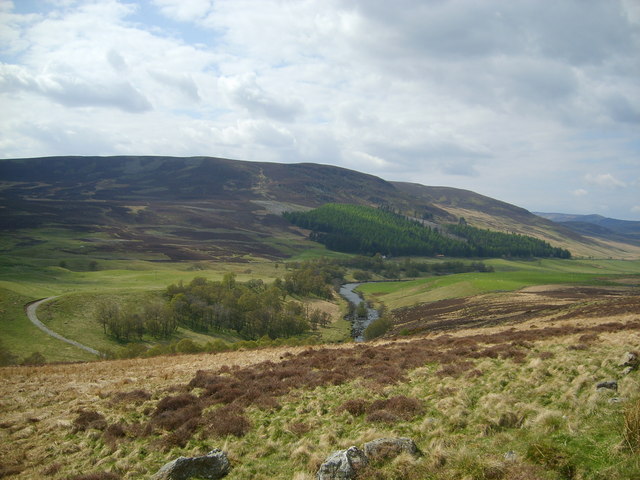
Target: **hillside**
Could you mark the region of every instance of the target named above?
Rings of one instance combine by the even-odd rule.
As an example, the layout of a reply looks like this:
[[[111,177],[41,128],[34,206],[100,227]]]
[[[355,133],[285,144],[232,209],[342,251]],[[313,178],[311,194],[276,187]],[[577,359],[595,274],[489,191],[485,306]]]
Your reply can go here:
[[[429,228],[429,223],[378,208],[362,206],[330,203],[318,208],[303,212],[285,212],[284,216],[297,226],[311,230],[310,238],[323,244],[332,250],[371,256],[377,254],[396,256],[433,256],[442,255],[452,257],[553,257],[570,258],[570,253],[566,250],[552,247],[544,241],[528,236],[486,230],[470,226],[463,221],[437,228]]]
[[[0,426],[1,475],[6,478],[104,479],[109,480],[148,478],[164,464],[177,457],[201,455],[218,446],[228,454],[233,468],[226,479],[313,479],[319,466],[331,452],[385,437],[412,437],[422,453],[417,457],[407,455],[374,461],[358,479],[547,479],[624,480],[640,476],[637,452],[640,446],[637,357],[624,374],[625,353],[637,348],[640,325],[627,306],[637,309],[638,296],[627,296],[619,289],[537,289],[497,299],[484,297],[438,306],[430,326],[401,317],[403,328],[434,328],[438,333],[370,344],[323,347],[284,347],[254,351],[31,367],[7,367],[0,369],[3,417]],[[466,311],[466,326],[450,321],[456,311]],[[496,313],[504,326],[486,320]],[[605,380],[609,388],[596,388]]]
[[[582,235],[607,239],[614,239],[618,241],[631,243],[636,245],[640,245],[640,222],[636,221],[629,221],[610,218],[599,215],[582,215],[555,213],[536,213],[536,215],[546,218],[566,227]]]
[[[607,235],[595,236],[586,231],[578,231],[565,224],[556,222],[554,218],[550,219],[537,215],[519,207],[466,190],[444,187],[425,186],[417,184],[398,182],[392,182],[398,189],[420,201],[429,203],[455,217],[464,217],[469,224],[478,227],[533,236],[546,241],[555,246],[569,249],[574,256],[612,258],[638,258],[640,251],[636,242],[631,238],[623,238],[619,235]]]
[[[72,232],[74,240],[82,244],[81,252],[99,259],[142,257],[158,261],[204,260],[211,259],[240,261],[250,257],[284,258],[312,247],[303,235],[279,215],[286,210],[303,210],[331,202],[385,207],[438,224],[456,222],[461,215],[473,226],[531,235],[582,256],[632,257],[640,255],[640,248],[621,243],[613,245],[607,240],[587,238],[518,207],[463,190],[385,181],[377,177],[337,167],[313,164],[284,164],[248,162],[209,157],[178,158],[172,157],[53,157],[0,161],[0,227],[6,232],[20,232],[13,243],[5,246],[5,251],[43,241],[26,232],[42,228]],[[70,255],[80,254],[79,247],[66,246]]]

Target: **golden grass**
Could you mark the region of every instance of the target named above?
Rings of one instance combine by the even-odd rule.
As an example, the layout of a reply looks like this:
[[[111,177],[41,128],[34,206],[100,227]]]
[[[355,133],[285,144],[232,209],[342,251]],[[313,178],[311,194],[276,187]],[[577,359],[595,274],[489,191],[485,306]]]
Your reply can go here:
[[[183,446],[164,451],[152,436],[119,440],[117,428],[113,428],[114,439],[110,444],[99,430],[73,432],[80,410],[99,412],[109,425],[143,423],[163,398],[188,392],[186,386],[198,370],[230,372],[269,361],[277,365],[298,355],[310,359],[315,352],[324,352],[334,358],[353,353],[355,359],[376,361],[385,346],[398,349],[424,338],[378,341],[364,347],[351,344],[326,347],[282,347],[259,350],[28,367],[8,367],[0,369],[0,455],[10,478],[66,478],[71,473],[113,471],[128,479],[145,478],[161,464],[179,455],[196,455],[215,445],[228,451],[235,468],[229,478],[314,478],[315,470],[331,451],[385,436],[411,435],[427,453],[421,460],[402,456],[382,468],[388,476],[367,478],[419,478],[427,471],[437,471],[435,478],[511,478],[533,479],[540,469],[573,468],[564,457],[548,460],[546,445],[535,440],[558,434],[570,435],[585,429],[584,418],[616,411],[610,397],[634,398],[640,389],[636,375],[626,376],[617,393],[595,392],[594,382],[607,378],[615,371],[621,354],[640,346],[640,330],[599,331],[586,337],[586,331],[610,322],[630,323],[638,319],[637,311],[621,315],[552,320],[542,317],[513,326],[499,326],[453,331],[446,336],[431,334],[426,339],[461,342],[451,347],[461,353],[472,346],[470,340],[478,335],[477,348],[462,369],[453,368],[440,375],[441,366],[428,363],[409,370],[401,381],[383,384],[364,378],[308,390],[291,390],[278,400],[282,408],[273,412],[250,408],[246,412],[253,429],[244,437],[202,438],[197,435]],[[538,329],[557,328],[559,337],[548,336],[517,348],[525,357],[502,358],[493,356],[491,349],[501,337],[514,332],[527,332]],[[520,449],[517,463],[505,462],[501,452],[478,457],[478,448],[485,444],[493,448]],[[367,421],[367,409],[378,401],[376,406],[397,416],[393,422]],[[364,400],[363,412],[353,414],[341,407],[346,401],[360,398]],[[525,459],[524,436],[539,446],[530,455],[539,462]],[[125,393],[139,390],[150,393],[150,398],[141,393],[127,397]],[[124,392],[123,401],[115,402],[114,393]],[[634,417],[628,416],[629,429],[633,428]],[[578,326],[586,330],[578,332],[569,329]],[[462,365],[454,357],[451,365]]]

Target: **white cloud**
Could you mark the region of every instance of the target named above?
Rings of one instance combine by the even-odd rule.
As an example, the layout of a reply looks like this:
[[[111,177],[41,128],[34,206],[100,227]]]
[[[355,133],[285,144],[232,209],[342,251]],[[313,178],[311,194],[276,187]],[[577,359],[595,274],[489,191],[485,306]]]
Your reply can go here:
[[[159,7],[162,14],[170,18],[185,22],[189,22],[198,21],[204,19],[211,10],[213,6],[213,0],[152,0],[153,3]]]
[[[299,100],[282,97],[279,98],[267,92],[257,84],[255,73],[248,73],[243,75],[230,77],[220,77],[219,84],[222,90],[226,93],[233,103],[245,109],[252,115],[263,116],[283,121],[292,121],[303,109],[302,104]]]
[[[626,187],[626,184],[622,181],[616,178],[610,173],[603,174],[586,174],[585,179],[588,183],[602,187],[609,188],[617,188]]]
[[[636,213],[640,213],[640,205],[636,206],[634,206],[631,208],[631,212]]]
[[[588,195],[589,192],[587,190],[583,189],[577,189],[573,191],[572,190],[572,194],[577,197],[583,197],[587,195]]]
[[[84,2],[0,4],[0,157],[74,153],[142,153],[225,156],[250,160],[305,161],[344,165],[388,178],[467,188],[536,210],[561,210],[568,200],[588,213],[606,204],[623,215],[637,204],[630,180],[639,178],[640,66],[639,11],[634,1],[587,2],[570,0],[542,6],[538,0],[435,1],[325,0],[153,0],[145,3],[120,0]],[[581,194],[587,189],[599,195]]]

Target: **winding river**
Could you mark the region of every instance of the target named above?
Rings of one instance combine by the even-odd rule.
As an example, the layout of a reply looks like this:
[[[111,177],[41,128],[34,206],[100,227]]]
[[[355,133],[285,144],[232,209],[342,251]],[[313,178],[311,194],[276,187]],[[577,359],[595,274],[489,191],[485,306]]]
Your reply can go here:
[[[367,307],[367,316],[366,318],[354,316],[351,320],[352,322],[352,336],[356,342],[363,342],[364,338],[363,333],[368,325],[379,317],[378,311],[375,309]],[[341,286],[339,293],[356,308],[364,300],[358,293],[354,291],[358,286],[362,285],[362,283],[348,283]]]

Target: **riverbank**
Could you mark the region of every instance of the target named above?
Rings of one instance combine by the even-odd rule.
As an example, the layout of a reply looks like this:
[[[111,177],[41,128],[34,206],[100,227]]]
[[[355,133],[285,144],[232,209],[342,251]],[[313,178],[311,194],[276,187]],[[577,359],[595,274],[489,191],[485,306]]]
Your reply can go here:
[[[378,309],[370,308],[365,300],[355,289],[364,283],[370,283],[368,282],[361,282],[359,283],[349,283],[341,285],[340,290],[340,295],[353,305],[353,314],[347,316],[352,325],[352,336],[355,342],[364,342],[364,330],[374,321],[379,318]],[[359,316],[355,313],[357,308],[361,302],[365,303],[367,315],[366,316]]]

